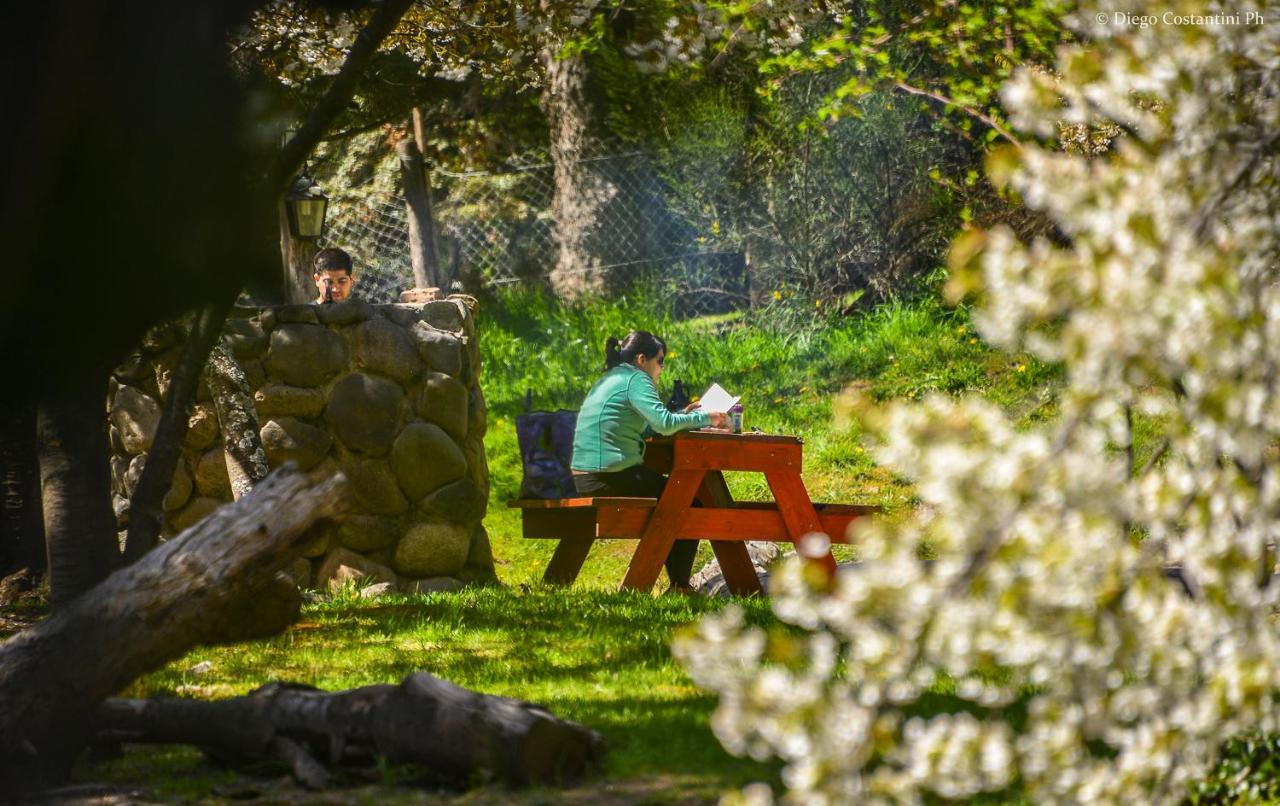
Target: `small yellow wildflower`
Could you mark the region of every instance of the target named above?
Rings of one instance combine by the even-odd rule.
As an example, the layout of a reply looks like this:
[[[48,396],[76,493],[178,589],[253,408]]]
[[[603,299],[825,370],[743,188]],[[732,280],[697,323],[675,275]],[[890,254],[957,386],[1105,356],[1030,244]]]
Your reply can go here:
[[[782,293],[778,290],[774,290],[772,293],[772,297],[774,301],[780,301],[782,298]]]
[[[818,299],[819,300],[815,300],[815,308],[821,308],[822,304],[822,300]]]
[[[1022,373],[1026,371],[1027,367],[1025,364],[1019,364],[1017,367],[1017,372]]]
[[[677,351],[673,350],[670,350],[665,353],[665,359],[663,360],[672,358],[677,355]]]
[[[967,327],[963,325],[962,325],[957,328],[957,334],[961,334],[961,335],[967,332]]]
[[[972,344],[976,344],[978,340],[977,339],[976,337],[969,339],[969,343]]]

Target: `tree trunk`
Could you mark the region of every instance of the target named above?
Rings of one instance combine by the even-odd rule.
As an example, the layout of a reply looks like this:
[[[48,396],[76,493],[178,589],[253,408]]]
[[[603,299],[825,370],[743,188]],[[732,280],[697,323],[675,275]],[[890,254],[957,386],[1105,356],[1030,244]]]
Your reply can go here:
[[[59,610],[109,575],[120,563],[115,517],[112,508],[105,408],[106,392],[106,373],[90,373],[87,382],[49,396],[38,404],[36,433],[51,606]]]
[[[0,644],[0,793],[60,780],[91,731],[88,717],[101,701],[139,676],[199,645],[264,636],[278,631],[296,618],[300,604],[299,593],[276,576],[314,537],[315,529],[328,528],[347,514],[346,479],[339,474],[317,485],[289,464],[258,485],[251,494],[217,512],[109,578],[38,625]]]
[[[275,760],[289,768],[300,783],[317,790],[328,785],[331,776],[324,764],[375,764],[377,759],[422,765],[445,782],[463,784],[496,779],[511,785],[554,785],[572,781],[598,769],[604,748],[602,736],[576,723],[560,720],[537,705],[470,691],[421,671],[408,676],[398,685],[371,685],[335,694],[293,684],[271,683],[245,696],[219,701],[109,699],[97,711],[98,738],[111,742],[193,743],[220,760],[238,764]]]
[[[319,246],[313,241],[293,238],[290,231],[285,210],[285,203],[281,200],[279,207],[280,244],[282,261],[284,268],[283,297],[286,304],[306,304],[314,301],[317,296],[317,290],[313,278],[313,262]]]
[[[124,552],[125,563],[132,563],[156,546],[158,542],[164,514],[163,503],[171,485],[188,425],[189,408],[194,401],[200,377],[211,349],[219,337],[232,300],[228,299],[205,306],[199,311],[174,369],[150,451],[130,504],[129,525]]]
[[[15,402],[0,408],[0,578],[25,567],[38,575],[44,571],[46,563],[36,446],[36,406],[23,402]]]
[[[206,374],[223,436],[225,459],[234,499],[238,500],[267,475],[269,471],[261,438],[252,394],[244,371],[224,343],[214,347],[206,369]]]
[[[422,155],[415,140],[407,137],[396,145],[404,191],[408,226],[408,244],[416,288],[438,287],[445,291],[434,248],[434,229],[429,189],[427,185]]]
[[[635,276],[635,270],[649,255],[648,218],[617,179],[620,160],[610,159],[605,117],[607,100],[594,84],[588,54],[579,54],[557,59],[557,48],[547,48],[540,56],[547,76],[540,101],[550,127],[551,154],[554,167],[553,213],[559,242],[559,258],[550,278],[553,289],[561,298],[572,299],[584,294],[612,292],[622,287]]]

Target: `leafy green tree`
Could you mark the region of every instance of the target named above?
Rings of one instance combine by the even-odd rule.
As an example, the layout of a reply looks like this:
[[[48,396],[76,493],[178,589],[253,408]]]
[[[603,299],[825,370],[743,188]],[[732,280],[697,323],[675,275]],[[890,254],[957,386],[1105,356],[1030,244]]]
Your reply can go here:
[[[1014,142],[1019,138],[1008,128],[999,105],[998,89],[1018,66],[1052,64],[1055,48],[1067,34],[1060,21],[1073,5],[1069,0],[1040,0],[1030,3],[981,2],[958,3],[951,0],[911,3],[889,0],[861,3],[831,1],[811,3],[792,1],[767,3],[714,2],[701,7],[702,28],[716,33],[710,38],[691,37],[668,48],[677,60],[692,61],[707,51],[715,55],[707,64],[715,66],[735,49],[752,49],[761,54],[760,70],[767,80],[765,91],[781,89],[793,75],[812,73],[839,73],[840,81],[829,93],[819,113],[826,118],[858,113],[859,100],[878,92],[900,93],[917,101],[921,108],[967,135],[988,142],[1001,138]]]
[[[1000,7],[939,5],[906,11],[895,2],[863,4],[710,4],[697,12],[671,5],[666,38],[628,52],[651,80],[633,85],[629,105],[620,97],[614,112],[639,146],[652,146],[679,215],[700,225],[707,247],[746,253],[756,301],[783,287],[826,299],[867,291],[869,300],[918,291],[940,264],[950,236],[964,224],[1011,223],[1023,235],[1045,230],[1044,218],[1027,213],[1013,195],[997,193],[980,171],[984,153],[1008,129],[993,96],[1016,63],[1048,63],[1054,45],[1066,35],[1057,18],[1061,6],[1050,3],[1024,5],[997,26]]]

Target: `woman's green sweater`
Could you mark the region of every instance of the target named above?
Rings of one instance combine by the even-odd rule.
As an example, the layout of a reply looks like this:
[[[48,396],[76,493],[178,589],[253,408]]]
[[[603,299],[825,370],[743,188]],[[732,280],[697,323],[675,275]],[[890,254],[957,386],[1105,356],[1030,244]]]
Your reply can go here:
[[[642,463],[645,436],[651,431],[663,435],[710,425],[710,415],[705,412],[677,413],[669,412],[660,400],[653,380],[635,365],[623,363],[609,370],[592,386],[578,414],[571,463],[574,470],[594,472],[609,472],[622,470]]]

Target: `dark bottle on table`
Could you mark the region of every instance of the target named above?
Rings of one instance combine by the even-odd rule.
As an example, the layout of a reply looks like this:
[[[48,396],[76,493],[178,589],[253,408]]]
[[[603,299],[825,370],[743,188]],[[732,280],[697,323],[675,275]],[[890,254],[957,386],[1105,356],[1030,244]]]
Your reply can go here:
[[[674,412],[681,412],[690,402],[687,394],[684,388],[684,382],[681,380],[675,380],[672,394],[667,406],[668,410]]]

